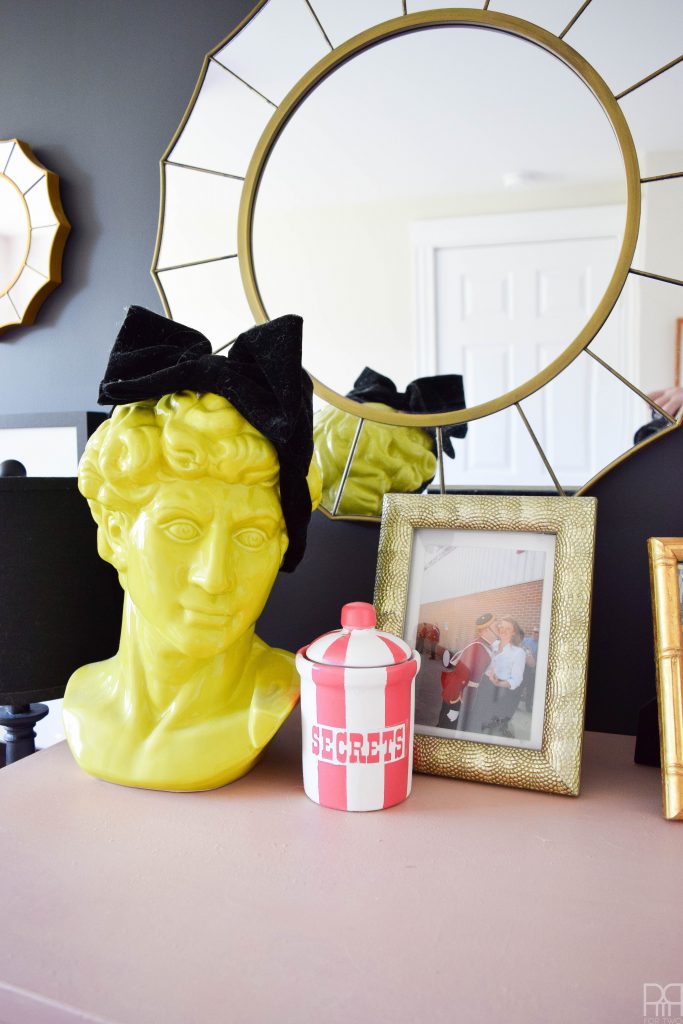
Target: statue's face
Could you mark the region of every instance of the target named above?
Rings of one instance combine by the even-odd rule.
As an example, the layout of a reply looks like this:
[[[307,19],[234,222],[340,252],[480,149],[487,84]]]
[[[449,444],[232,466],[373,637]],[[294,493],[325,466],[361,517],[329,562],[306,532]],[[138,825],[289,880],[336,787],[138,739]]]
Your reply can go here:
[[[390,492],[412,493],[418,490],[435,475],[436,463],[430,437],[419,428],[387,426],[367,420],[363,425],[350,474],[345,485],[339,512],[343,514],[381,515],[383,495]],[[341,411],[331,409],[318,416],[314,430],[315,446],[323,473],[323,500],[327,508],[332,508],[357,426],[357,418]]]
[[[210,477],[161,483],[152,501],[135,516],[127,535],[124,586],[136,609],[167,643],[185,655],[199,658],[212,657],[225,651],[255,623],[264,606],[275,579],[286,547],[286,535],[279,498],[271,486],[231,484]]]

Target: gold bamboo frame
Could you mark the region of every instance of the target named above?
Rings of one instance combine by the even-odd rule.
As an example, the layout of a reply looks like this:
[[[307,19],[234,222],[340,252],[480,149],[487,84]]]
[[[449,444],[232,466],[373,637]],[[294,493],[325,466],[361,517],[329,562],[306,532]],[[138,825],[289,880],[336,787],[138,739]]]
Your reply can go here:
[[[247,300],[258,323],[268,317],[258,286],[251,247],[254,210],[259,185],[269,154],[288,120],[313,89],[343,63],[384,40],[405,33],[440,26],[466,25],[513,34],[545,49],[577,74],[601,105],[615,133],[624,162],[627,190],[627,214],[624,236],[617,263],[602,300],[582,330],[555,361],[524,384],[494,400],[454,413],[419,415],[371,409],[336,392],[313,377],[315,392],[327,402],[359,418],[387,424],[436,427],[438,443],[441,427],[481,418],[515,406],[542,460],[558,494],[565,493],[520,404],[522,400],[547,384],[583,351],[669,421],[671,430],[679,424],[650,398],[588,347],[610,314],[630,274],[682,287],[683,281],[637,268],[631,265],[640,229],[641,187],[683,176],[682,170],[642,178],[631,133],[618,102],[683,61],[683,54],[618,93],[613,92],[594,68],[564,40],[592,2],[585,0],[558,35],[520,18],[490,10],[490,0],[483,0],[482,9],[450,8],[408,13],[406,0],[402,0],[402,16],[377,25],[334,48],[315,9],[315,0],[304,0],[331,52],[313,66],[278,105],[240,78],[275,109],[255,149],[245,177],[187,164],[180,165],[202,173],[220,174],[243,181],[238,226],[238,251],[209,260],[188,262],[181,267],[237,257]],[[212,60],[229,74],[236,75],[215,57],[270,1],[258,0],[250,14],[206,56],[191,99],[180,124],[160,161],[160,207],[159,222],[151,272],[167,315],[172,315],[159,273],[173,268],[159,268],[158,263],[165,218],[165,165],[177,165],[170,155],[192,113]],[[322,513],[333,518],[379,521],[377,517],[337,515],[343,487],[350,474],[357,446],[352,444],[332,510],[321,507]],[[584,494],[599,478],[630,456],[635,447],[601,470],[578,491]],[[443,452],[437,442],[439,488],[444,491]]]
[[[71,227],[61,204],[58,175],[48,169],[36,158],[28,144],[18,139],[11,139],[12,146],[0,176],[14,188],[21,200],[26,220],[26,240],[21,262],[13,278],[0,294],[7,297],[16,316],[13,320],[0,323],[0,335],[13,326],[30,325],[35,321],[38,311],[49,294],[61,283],[62,260],[65,244]],[[49,254],[47,276],[30,265],[28,260],[33,230],[49,225],[33,225],[25,195],[45,178],[48,199],[55,221],[55,231]],[[22,316],[18,311],[12,299],[10,292],[27,266],[44,281],[36,286]],[[39,177],[23,192],[7,171],[8,166],[15,148],[19,150],[39,173]]]
[[[579,498],[441,495],[429,496],[389,494],[384,499],[374,599],[379,627],[413,642],[405,633],[414,533],[418,529],[505,531],[513,538],[519,532],[554,534],[556,538],[547,675],[541,748],[533,749],[416,734],[414,744],[414,768],[427,773],[573,796],[579,794],[595,535],[596,498]]]
[[[664,816],[668,819],[683,820],[683,642],[678,577],[678,564],[683,562],[683,538],[649,538],[648,545],[651,578],[658,702]]]

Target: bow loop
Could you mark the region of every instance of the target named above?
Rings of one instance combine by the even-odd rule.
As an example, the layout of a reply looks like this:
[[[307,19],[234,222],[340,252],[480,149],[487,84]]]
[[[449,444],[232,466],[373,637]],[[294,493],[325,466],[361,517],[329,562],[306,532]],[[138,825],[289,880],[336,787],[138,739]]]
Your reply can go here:
[[[404,392],[399,392],[391,379],[366,366],[346,396],[359,402],[378,402],[398,411],[416,414],[426,414],[456,411],[466,408],[463,380],[461,375],[451,374],[418,378],[410,383]],[[458,424],[441,427],[444,453],[452,459],[455,455],[451,437],[463,438],[467,434],[467,424]],[[425,428],[430,435],[435,449],[435,429]]]

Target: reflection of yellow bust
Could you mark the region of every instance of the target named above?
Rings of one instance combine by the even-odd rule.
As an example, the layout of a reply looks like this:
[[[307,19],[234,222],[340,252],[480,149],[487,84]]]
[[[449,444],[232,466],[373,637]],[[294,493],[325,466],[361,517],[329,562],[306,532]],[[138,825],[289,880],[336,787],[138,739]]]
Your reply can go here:
[[[79,485],[98,524],[98,551],[116,568],[125,596],[120,647],[113,659],[79,668],[70,679],[63,704],[67,740],[77,761],[86,771],[112,782],[157,789],[190,790],[214,788],[240,777],[252,766],[298,699],[298,679],[292,654],[269,647],[255,635],[254,625],[267,599],[288,544],[279,496],[279,468],[275,448],[222,397],[188,391],[169,395],[159,400],[120,405],[90,439],[79,469]],[[308,480],[313,491],[317,482],[314,466]]]
[[[390,492],[411,493],[419,491],[434,477],[436,470],[436,457],[433,452],[432,439],[426,431],[419,428],[387,426],[367,420],[363,424],[350,474],[345,485],[338,513],[349,515],[381,515],[383,495]],[[316,414],[314,424],[314,440],[316,453],[323,472],[323,502],[326,508],[332,509],[358,422],[358,418],[329,406]],[[383,404],[368,402],[366,408],[389,408]]]

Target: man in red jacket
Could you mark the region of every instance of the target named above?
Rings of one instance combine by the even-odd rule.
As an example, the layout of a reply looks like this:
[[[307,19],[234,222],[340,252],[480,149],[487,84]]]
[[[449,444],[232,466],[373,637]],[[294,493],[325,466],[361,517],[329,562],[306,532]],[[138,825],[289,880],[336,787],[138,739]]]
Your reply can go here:
[[[455,653],[450,660],[450,667],[441,673],[442,707],[438,722],[438,728],[458,729],[463,694],[467,686],[477,687],[489,666],[493,656],[492,645],[498,637],[495,628],[495,620],[492,613],[485,613],[477,618],[475,625],[475,638],[460,651]]]

